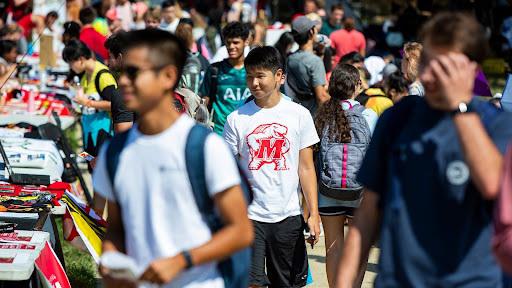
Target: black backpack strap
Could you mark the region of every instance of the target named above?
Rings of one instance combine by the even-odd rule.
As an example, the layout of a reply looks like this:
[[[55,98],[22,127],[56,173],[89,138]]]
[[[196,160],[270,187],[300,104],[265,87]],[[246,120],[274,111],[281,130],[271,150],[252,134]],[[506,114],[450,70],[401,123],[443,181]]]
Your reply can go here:
[[[218,76],[222,61],[214,63],[210,66],[211,71],[210,76],[212,81],[211,82],[211,88],[210,92],[208,96],[210,97],[209,103],[210,109],[216,99],[218,86]]]
[[[100,85],[100,79],[102,74],[106,73],[110,73],[111,72],[107,69],[103,69],[99,71],[98,71],[96,75],[94,81],[96,90],[101,96]]]
[[[119,158],[121,153],[124,148],[128,138],[129,133],[132,129],[121,133],[114,136],[110,141],[107,147],[106,154],[106,166],[108,175],[111,182],[112,188],[115,198],[117,198],[114,183],[115,178],[119,162]]]
[[[361,92],[356,98],[355,100],[359,102],[361,105],[366,106],[367,103],[370,97],[370,96],[365,93],[366,92]]]
[[[189,179],[196,204],[205,221],[212,232],[219,230],[219,219],[215,213],[213,201],[208,193],[205,174],[206,174],[205,161],[205,146],[206,140],[211,131],[203,125],[196,124],[198,125],[193,126],[188,135],[186,143],[185,154],[186,169]]]

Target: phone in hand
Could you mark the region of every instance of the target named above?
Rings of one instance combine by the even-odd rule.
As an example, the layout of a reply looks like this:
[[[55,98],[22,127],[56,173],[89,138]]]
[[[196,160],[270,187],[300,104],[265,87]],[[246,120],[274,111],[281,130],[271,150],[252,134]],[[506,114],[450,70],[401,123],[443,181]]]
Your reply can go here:
[[[315,244],[316,236],[314,235],[310,235],[309,239],[308,237],[308,242],[310,243],[311,247],[311,249],[313,249]]]
[[[95,157],[84,151],[80,153],[79,152],[78,156],[84,159],[89,162],[93,161],[95,158]]]

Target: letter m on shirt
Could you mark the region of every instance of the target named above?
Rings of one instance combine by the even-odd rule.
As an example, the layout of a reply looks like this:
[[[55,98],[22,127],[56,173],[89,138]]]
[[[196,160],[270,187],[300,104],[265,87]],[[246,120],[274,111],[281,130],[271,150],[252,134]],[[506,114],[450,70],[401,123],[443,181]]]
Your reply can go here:
[[[285,142],[285,139],[262,139],[258,142],[260,142],[260,147],[258,151],[257,158],[262,159],[280,159],[282,156],[282,149]]]

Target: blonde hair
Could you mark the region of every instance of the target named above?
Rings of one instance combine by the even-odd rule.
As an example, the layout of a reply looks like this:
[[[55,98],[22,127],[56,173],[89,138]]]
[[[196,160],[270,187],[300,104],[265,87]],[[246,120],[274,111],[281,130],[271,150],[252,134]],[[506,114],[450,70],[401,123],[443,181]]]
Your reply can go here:
[[[151,7],[153,8],[150,8],[144,13],[143,18],[144,21],[153,21],[160,22],[161,18],[161,9]]]
[[[403,52],[404,51],[403,59],[407,61],[407,67],[403,72],[405,77],[411,82],[415,82],[418,76],[419,64],[421,55],[423,48],[422,44],[415,42],[409,42],[404,44]]]

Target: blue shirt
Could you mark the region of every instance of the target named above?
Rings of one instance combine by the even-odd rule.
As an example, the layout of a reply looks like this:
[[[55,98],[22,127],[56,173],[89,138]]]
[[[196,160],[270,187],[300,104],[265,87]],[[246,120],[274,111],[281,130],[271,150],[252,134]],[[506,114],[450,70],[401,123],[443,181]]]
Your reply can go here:
[[[495,261],[491,251],[492,217],[493,202],[484,199],[471,182],[470,174],[452,118],[449,114],[431,109],[422,97],[408,96],[384,113],[378,123],[358,177],[359,182],[379,195],[382,219],[380,241],[381,252],[376,287],[501,287],[501,271]],[[496,110],[487,103],[474,100],[473,105],[480,116],[492,140],[503,154],[512,135],[512,114]]]

